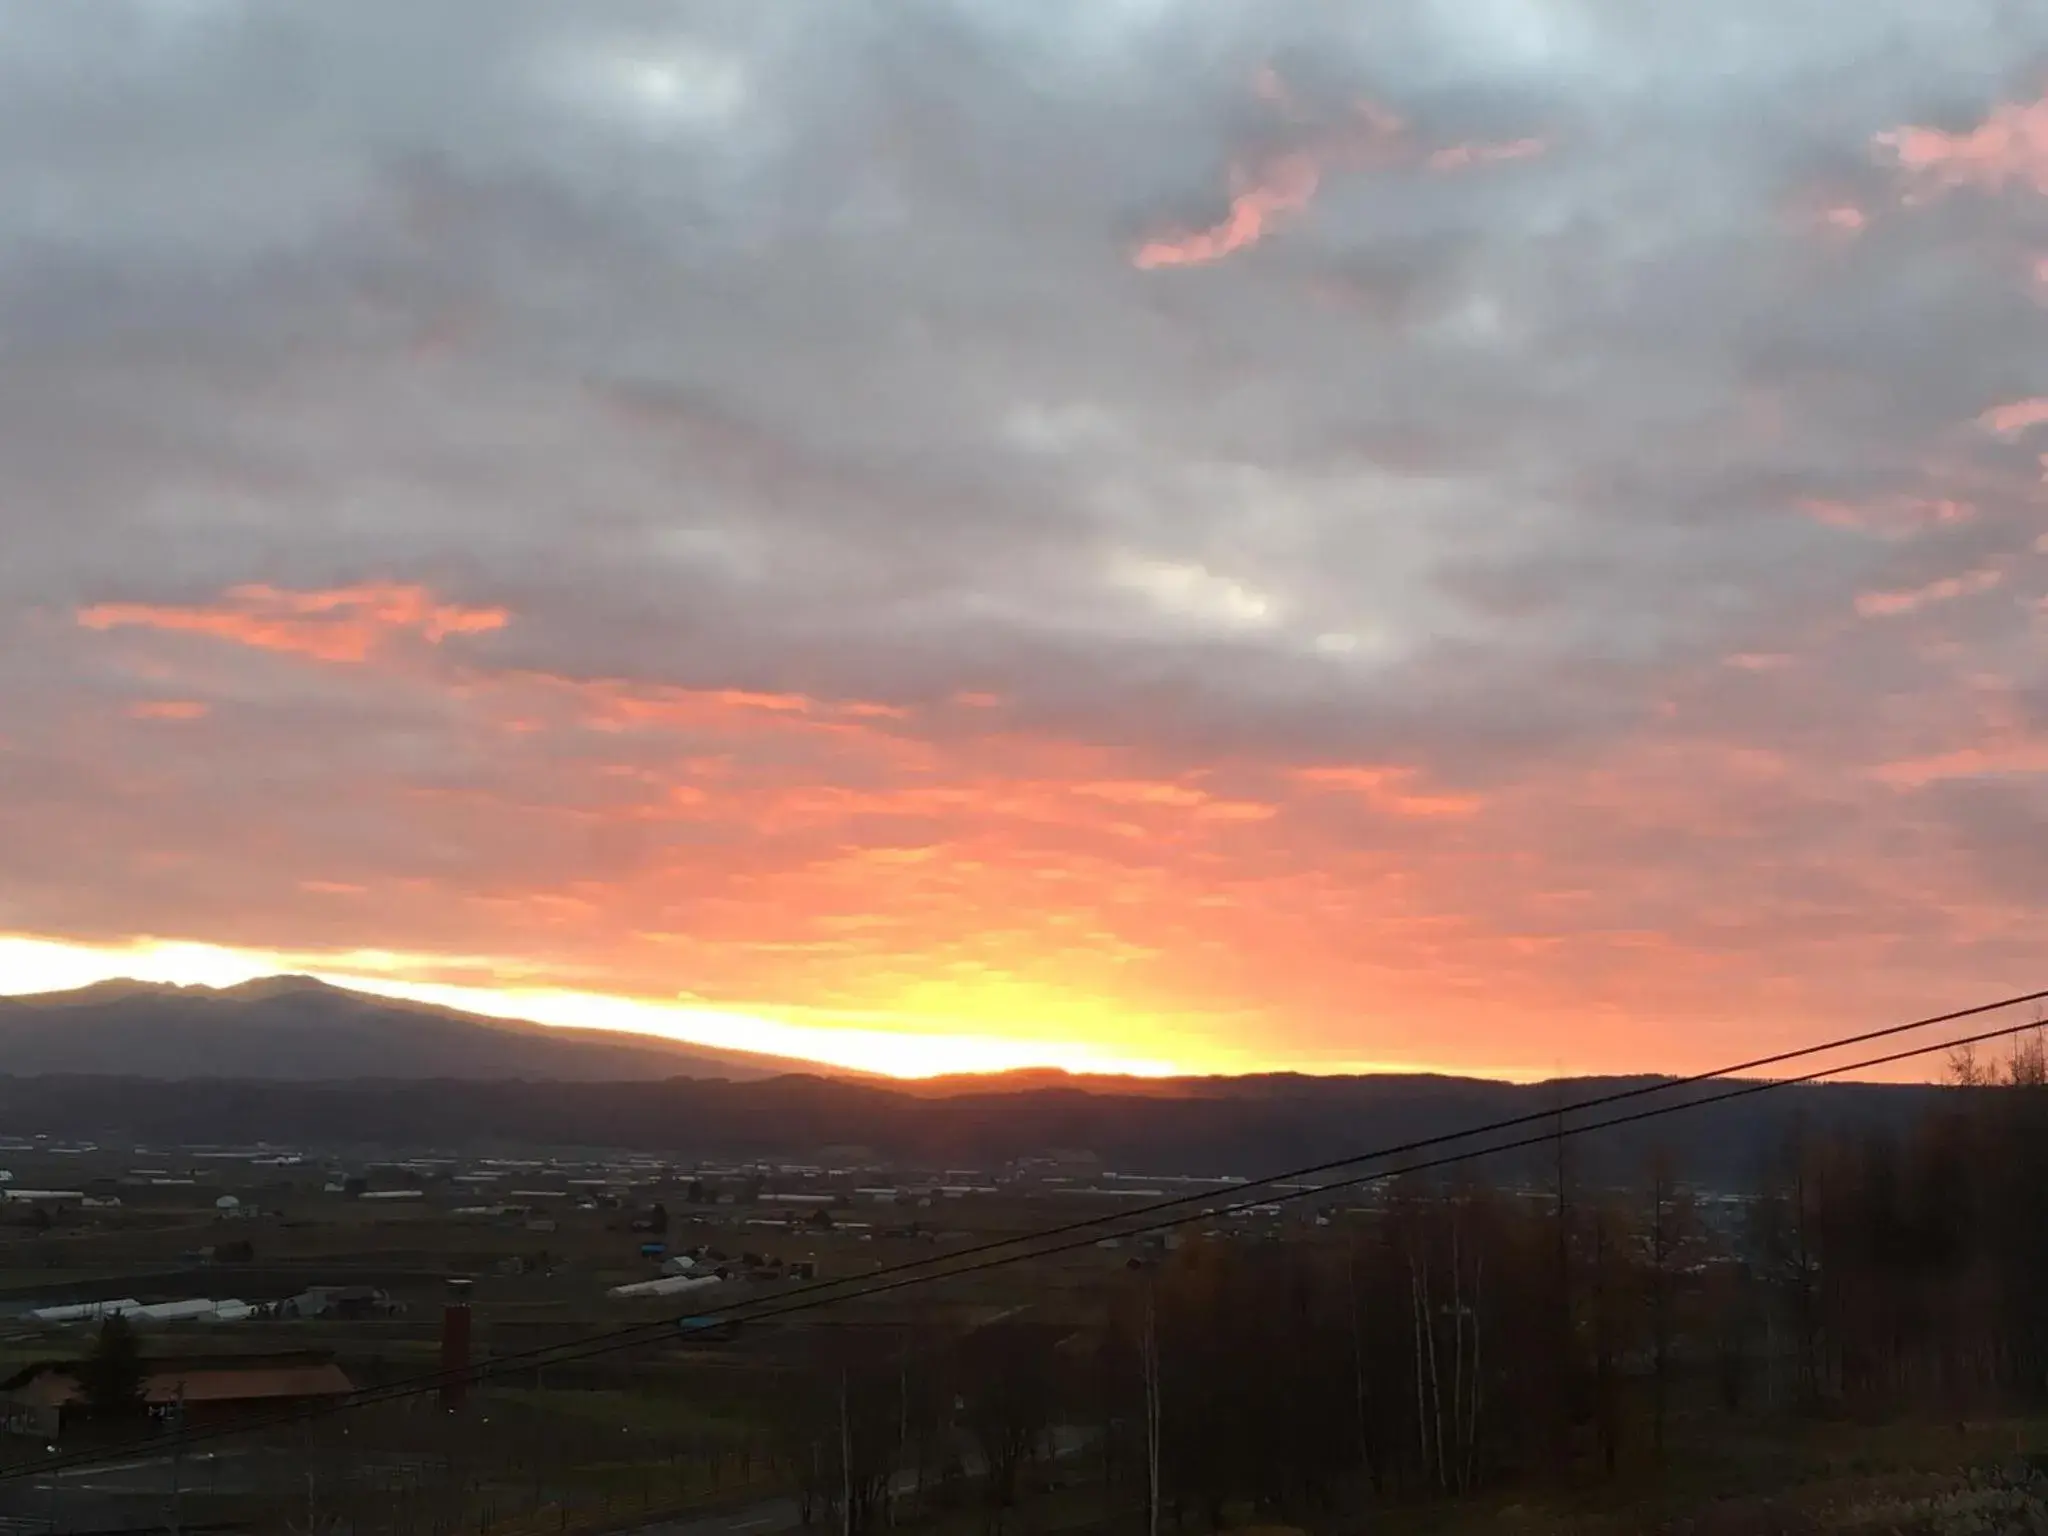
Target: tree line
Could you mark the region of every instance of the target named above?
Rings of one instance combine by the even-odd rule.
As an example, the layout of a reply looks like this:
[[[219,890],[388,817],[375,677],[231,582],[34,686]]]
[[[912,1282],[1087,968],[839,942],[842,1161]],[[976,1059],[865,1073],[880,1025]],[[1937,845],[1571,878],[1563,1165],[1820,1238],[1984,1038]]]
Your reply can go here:
[[[853,1330],[780,1379],[766,1411],[779,1461],[811,1521],[858,1534],[900,1521],[938,1502],[978,1501],[996,1529],[1023,1498],[1055,1481],[1096,1487],[1102,1507],[1163,1528],[1217,1528],[1248,1513],[1305,1518],[1374,1501],[1446,1500],[1479,1488],[1603,1477],[1651,1464],[1730,1427],[1772,1418],[1981,1414],[2048,1401],[2048,1202],[2048,1052],[2030,1035],[1998,1064],[1956,1061],[1953,1087],[1904,1128],[1788,1129],[1740,1191],[1701,1190],[1675,1155],[1652,1151],[1633,1179],[1619,1181],[1560,1135],[1540,1177],[1497,1186],[1476,1165],[1449,1177],[1396,1180],[1353,1208],[1275,1235],[1221,1230],[1118,1275],[1085,1306],[1043,1308],[973,1328],[956,1324]]]

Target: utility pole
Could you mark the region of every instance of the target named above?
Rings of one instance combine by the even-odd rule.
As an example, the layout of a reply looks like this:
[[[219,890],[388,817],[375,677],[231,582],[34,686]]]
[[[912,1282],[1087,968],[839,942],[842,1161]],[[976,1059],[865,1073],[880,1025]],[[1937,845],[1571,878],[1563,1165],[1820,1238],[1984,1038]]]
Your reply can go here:
[[[171,1479],[169,1521],[168,1525],[170,1536],[182,1536],[182,1480],[183,1432],[186,1414],[186,1383],[180,1379],[170,1417],[170,1422],[173,1444],[170,1475]]]
[[[1554,1147],[1555,1211],[1555,1306],[1552,1368],[1556,1374],[1551,1385],[1558,1404],[1550,1423],[1554,1465],[1562,1469],[1570,1460],[1571,1426],[1568,1408],[1574,1368],[1574,1315],[1572,1285],[1571,1203],[1567,1161],[1565,1111],[1561,1078],[1553,1089],[1557,1102]]]
[[[848,1375],[846,1369],[842,1368],[840,1404],[842,1469],[842,1536],[852,1536],[853,1528],[852,1493],[852,1446],[850,1426]]]
[[[901,1342],[899,1364],[899,1415],[898,1438],[895,1456],[891,1458],[889,1483],[884,1502],[891,1526],[897,1523],[897,1481],[903,1469],[902,1464],[910,1445],[909,1367],[910,1355],[910,1332],[906,1326]]]
[[[1143,1351],[1143,1364],[1146,1395],[1146,1440],[1148,1475],[1148,1536],[1159,1536],[1161,1505],[1160,1470],[1160,1429],[1161,1413],[1155,1282],[1148,1277],[1146,1289],[1146,1327]]]
[[[1347,1245],[1346,1258],[1347,1286],[1352,1336],[1355,1397],[1360,1465],[1368,1480],[1372,1479],[1374,1470],[1370,1447],[1367,1386],[1364,1359],[1362,1318],[1363,1300],[1358,1289],[1356,1270],[1357,1245],[1355,1240]]]

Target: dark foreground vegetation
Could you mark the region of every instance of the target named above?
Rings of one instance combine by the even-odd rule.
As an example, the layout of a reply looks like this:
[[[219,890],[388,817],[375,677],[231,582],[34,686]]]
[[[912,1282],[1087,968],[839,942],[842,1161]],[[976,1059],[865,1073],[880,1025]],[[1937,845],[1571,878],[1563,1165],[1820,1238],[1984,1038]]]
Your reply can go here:
[[[1614,1480],[1641,1492],[1729,1496],[1806,1431],[1876,1447],[1895,1424],[1928,1448],[1977,1423],[2021,1421],[2048,1404],[2048,1073],[2037,1037],[1994,1071],[1958,1061],[1959,1085],[1903,1130],[1845,1134],[1792,1130],[1762,1157],[1753,1189],[1703,1203],[1672,1156],[1656,1152],[1626,1187],[1583,1179],[1574,1141],[1555,1144],[1548,1190],[1504,1193],[1472,1173],[1390,1186],[1373,1205],[1289,1242],[1198,1237],[1156,1263],[1128,1270],[1088,1326],[1050,1330],[1027,1318],[995,1323],[943,1349],[897,1339],[810,1360],[788,1378],[776,1422],[787,1466],[818,1515],[865,1530],[881,1523],[905,1471],[921,1487],[957,1425],[979,1453],[981,1500],[997,1515],[1053,1473],[1060,1424],[1098,1488],[1098,1511],[1150,1512],[1155,1491],[1162,1525],[1220,1528],[1235,1522],[1349,1523],[1374,1506],[1408,1509],[1471,1497],[1537,1499]]]

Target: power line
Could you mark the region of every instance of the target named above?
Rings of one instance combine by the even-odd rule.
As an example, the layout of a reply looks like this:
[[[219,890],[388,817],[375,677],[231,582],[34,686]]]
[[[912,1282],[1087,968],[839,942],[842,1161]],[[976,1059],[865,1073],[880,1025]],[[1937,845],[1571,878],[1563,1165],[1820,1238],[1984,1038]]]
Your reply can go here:
[[[2008,1038],[2043,1026],[2030,1022],[1821,1069],[1794,1077],[1746,1082],[1717,1095],[1630,1112],[1560,1131],[1552,1130],[1257,1199],[1247,1200],[1119,1229],[1119,1237],[1137,1237],[1170,1230],[1197,1220],[1223,1218],[1260,1208],[1295,1202],[1367,1184],[1437,1170],[1485,1156],[1550,1144],[1561,1135],[1575,1135],[1624,1126],[1816,1081],[1845,1072],[1868,1070],[1946,1050]],[[929,1275],[896,1278],[883,1285],[864,1285],[836,1297],[800,1299],[788,1293],[690,1317],[716,1318],[749,1307],[762,1307],[732,1320],[757,1322],[827,1306],[841,1300],[861,1300],[928,1283],[986,1272],[1016,1263],[1060,1255],[1091,1245],[1096,1239],[1089,1237],[1031,1249],[1025,1253],[989,1258]],[[571,1341],[558,1348],[575,1352],[554,1356],[548,1363],[569,1363],[631,1347],[637,1340],[598,1334],[587,1341]],[[669,1319],[656,1325],[671,1333],[683,1319]],[[495,1363],[487,1360],[476,1369],[487,1372]],[[1140,1210],[1122,1213],[1128,1217],[1146,1214]]]
[[[119,1449],[77,1453],[0,1471],[0,1482],[80,1467],[200,1440],[255,1433],[337,1413],[435,1392],[455,1381],[476,1381],[513,1366],[573,1363],[669,1336],[686,1320],[761,1321],[1075,1251],[1097,1240],[1073,1235],[1115,1225],[1122,1237],[1141,1236],[1262,1206],[1285,1204],[1378,1180],[1434,1170],[1476,1158],[1550,1143],[1563,1137],[1632,1124],[1851,1072],[1866,1071],[1952,1049],[2012,1037],[2043,1026],[2037,1020],[1823,1068],[1796,1076],[1745,1082],[1726,1092],[1643,1109],[1588,1123],[1565,1125],[1565,1117],[1754,1070],[2048,999],[2045,989],[1832,1040],[1684,1078],[1663,1080],[1450,1133],[1439,1134],[1233,1185],[1234,1193],[1271,1186],[1546,1121],[1556,1122],[1553,1130],[1419,1162],[1170,1217],[1135,1226],[1126,1223],[1214,1199],[1209,1190],[1159,1201],[836,1280],[818,1282],[768,1297],[609,1330],[580,1339],[491,1357],[459,1372],[443,1372],[362,1390],[334,1403],[125,1444]],[[960,1262],[1029,1244],[1029,1250]],[[934,1273],[912,1273],[948,1264]]]
[[[1435,1134],[1281,1171],[1229,1186],[1240,1192],[1318,1177],[1360,1163],[1398,1156],[1538,1123],[1561,1123],[1566,1117],[1754,1072],[1791,1062],[2048,1000],[2046,988],[1743,1061],[1683,1077],[1654,1080],[1554,1107],[1502,1118],[1461,1130]],[[878,1268],[865,1274],[814,1281],[777,1293],[777,1302],[823,1293],[1086,1231],[1099,1231],[1145,1215],[1203,1205],[1215,1192],[1199,1191],[1066,1222],[1028,1233],[982,1241],[963,1248]],[[592,1339],[669,1331],[675,1319],[608,1330]],[[512,1365],[548,1352],[546,1346],[493,1357],[476,1368]],[[740,1302],[691,1316],[717,1316],[752,1303]],[[420,1378],[438,1385],[441,1377]]]
[[[686,1319],[760,1321],[1073,1251],[1094,1241],[1061,1242],[967,1265],[957,1261],[1001,1248],[1035,1244],[1201,1202],[1212,1195],[1200,1192],[882,1269],[691,1314],[631,1325],[558,1344],[495,1356],[462,1371],[409,1379],[358,1392],[340,1402],[195,1432],[193,1438],[207,1439],[244,1434],[435,1391],[455,1380],[475,1381],[515,1365],[573,1363],[669,1336]],[[1959,1047],[2010,1037],[2041,1026],[2033,1021],[1785,1078],[1746,1083],[1728,1092],[1569,1127],[1561,1117],[1654,1093],[1703,1083],[1762,1065],[1784,1062],[2048,998],[2047,989],[1842,1038],[1707,1073],[1635,1087],[1550,1110],[1500,1119],[1478,1127],[1416,1140],[1232,1186],[1238,1192],[1543,1121],[1558,1120],[1556,1130],[1409,1165],[1198,1212],[1140,1226],[1121,1226],[1121,1236],[1141,1236],[1209,1217],[1233,1215],[1260,1205],[1283,1204],[1368,1182],[1431,1170],[1482,1156],[1544,1144],[1563,1137],[1628,1124],[1845,1073],[1867,1070]],[[83,1453],[0,1474],[0,1479],[101,1463],[113,1455],[168,1446],[168,1437],[132,1443],[119,1452]],[[929,1275],[902,1274],[938,1264],[954,1266]]]

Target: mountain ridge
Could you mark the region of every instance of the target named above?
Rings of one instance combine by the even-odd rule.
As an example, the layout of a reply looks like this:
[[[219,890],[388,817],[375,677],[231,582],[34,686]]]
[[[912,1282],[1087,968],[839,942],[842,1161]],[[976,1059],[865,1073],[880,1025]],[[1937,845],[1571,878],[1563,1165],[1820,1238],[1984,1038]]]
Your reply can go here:
[[[570,1029],[353,991],[309,976],[281,975],[220,988],[112,979],[72,990],[0,998],[0,1069],[16,1077],[105,1076],[168,1080],[231,1079],[266,1081],[431,1080],[655,1081],[674,1076],[747,1080],[784,1075],[842,1075],[818,1063],[618,1031]]]
[[[900,1085],[791,1074],[738,1081],[677,1077],[656,1081],[347,1081],[194,1079],[168,1094],[161,1080],[74,1075],[25,1078],[0,1071],[0,1120],[14,1135],[133,1137],[138,1144],[280,1145],[360,1149],[619,1148],[674,1157],[739,1162],[835,1162],[827,1148],[865,1148],[858,1163],[926,1170],[998,1169],[1022,1159],[1048,1158],[1133,1176],[1259,1176],[1278,1169],[1332,1166],[1374,1147],[1411,1146],[1511,1120],[1523,1128],[1495,1141],[1503,1150],[1483,1163],[1491,1177],[1540,1186],[1553,1175],[1554,1152],[1546,1132],[1557,1090],[1475,1080],[1338,1079],[1311,1096],[1163,1097],[1052,1089],[920,1097]],[[1803,1083],[1706,1107],[1713,1086],[1673,1084],[1669,1101],[1699,1104],[1694,1110],[1571,1139],[1570,1177],[1585,1199],[1607,1198],[1667,1152],[1683,1176],[1724,1189],[1747,1187],[1799,1138],[1902,1134],[1952,1089],[1923,1084]],[[1412,1158],[1429,1166],[1485,1143],[1460,1142]],[[1598,1096],[1601,1079],[1567,1084],[1566,1104]],[[1401,1168],[1399,1158],[1367,1164],[1360,1174]]]

